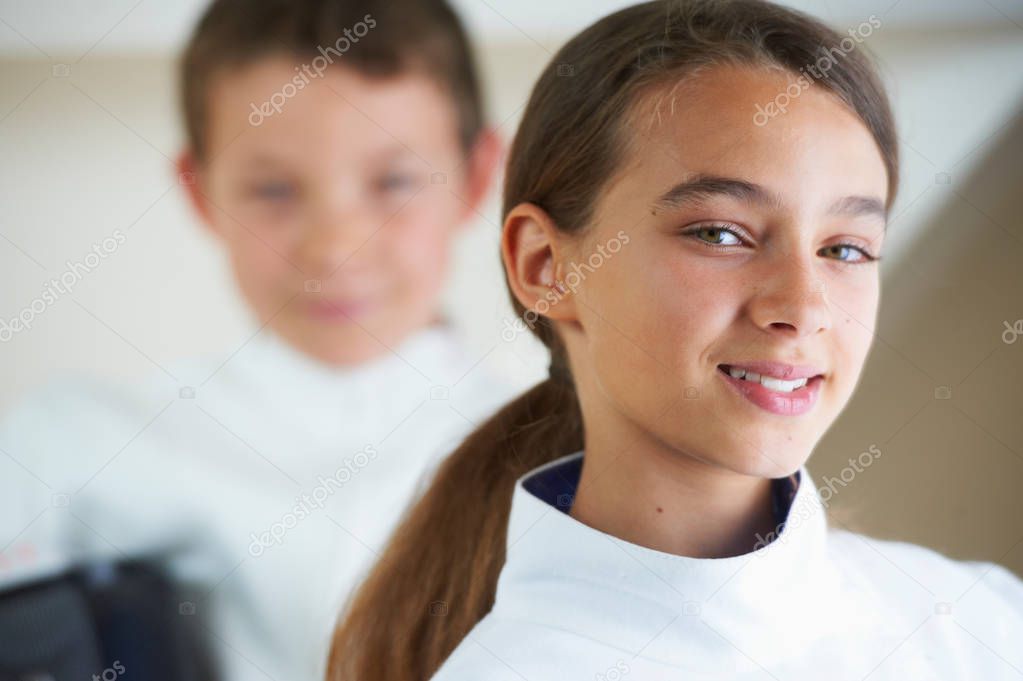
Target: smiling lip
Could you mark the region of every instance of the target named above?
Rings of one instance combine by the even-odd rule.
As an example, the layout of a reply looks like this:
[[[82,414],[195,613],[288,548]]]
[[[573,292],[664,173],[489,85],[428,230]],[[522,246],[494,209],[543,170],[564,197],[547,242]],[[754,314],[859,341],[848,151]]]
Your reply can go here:
[[[791,365],[779,362],[769,361],[751,361],[747,362],[725,363],[719,366],[740,368],[762,375],[785,380],[793,380],[801,378],[810,378],[825,374],[823,370],[817,367],[802,365]]]
[[[823,375],[811,373],[806,385],[790,392],[783,392],[772,390],[757,382],[732,377],[724,367],[729,366],[747,368],[747,364],[719,365],[717,372],[726,382],[742,396],[760,408],[773,414],[787,416],[797,416],[809,412],[815,405],[819,396],[820,388],[824,380]],[[787,380],[807,377],[810,367],[793,367],[786,365],[773,364],[773,369],[769,366],[765,367],[765,363],[749,363],[750,370],[757,371],[752,367],[760,366],[771,370],[764,372],[769,376],[774,376],[779,369],[789,366],[791,373]]]

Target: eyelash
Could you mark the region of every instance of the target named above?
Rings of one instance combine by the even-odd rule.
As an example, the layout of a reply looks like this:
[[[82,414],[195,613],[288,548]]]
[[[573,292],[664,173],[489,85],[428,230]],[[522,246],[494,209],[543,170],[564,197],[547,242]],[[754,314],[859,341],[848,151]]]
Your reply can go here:
[[[713,244],[694,236],[700,232],[710,230],[728,232],[741,241],[745,238],[735,230],[721,224],[700,224],[699,225],[681,232],[682,236],[692,237],[703,245],[716,250],[725,250],[733,247],[733,245]],[[830,245],[824,248],[834,248],[847,247],[860,253],[865,259],[860,261],[853,261],[833,259],[837,262],[852,265],[866,264],[880,261],[882,257],[873,255],[861,247],[855,244],[844,242]]]

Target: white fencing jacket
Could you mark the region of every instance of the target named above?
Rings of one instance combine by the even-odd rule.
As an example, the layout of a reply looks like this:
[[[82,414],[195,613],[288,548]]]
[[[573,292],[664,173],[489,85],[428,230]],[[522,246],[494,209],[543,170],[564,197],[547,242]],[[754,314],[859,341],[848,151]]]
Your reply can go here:
[[[791,505],[781,510],[785,526],[771,543],[742,556],[713,559],[682,557],[638,546],[588,527],[569,516],[564,498],[578,482],[582,452],[534,470],[518,481],[513,497],[505,562],[492,611],[480,621],[434,677],[435,681],[583,681],[798,680],[852,680],[1023,679],[1023,581],[994,563],[954,561],[924,547],[896,541],[883,541],[828,527],[820,498],[805,466],[799,470]]]
[[[511,388],[493,379],[445,327],[433,327],[417,333],[382,358],[352,369],[332,370],[302,355],[271,334],[261,333],[230,358],[168,366],[177,382],[160,373],[143,386],[127,390],[80,380],[64,381],[40,391],[6,414],[0,425],[0,589],[22,584],[84,558],[162,557],[175,576],[199,586],[204,596],[181,605],[182,615],[209,616],[213,653],[228,681],[270,678],[279,681],[322,679],[332,628],[346,598],[380,552],[397,520],[440,458],[511,395]]]

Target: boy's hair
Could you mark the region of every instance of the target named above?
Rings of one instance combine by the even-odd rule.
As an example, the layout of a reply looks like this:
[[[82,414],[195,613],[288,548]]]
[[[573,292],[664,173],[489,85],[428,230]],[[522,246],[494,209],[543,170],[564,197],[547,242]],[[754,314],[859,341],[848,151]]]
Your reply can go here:
[[[850,36],[837,32],[808,15],[760,0],[656,0],[626,8],[597,22],[568,42],[551,60],[533,90],[508,158],[504,192],[504,214],[525,201],[542,207],[562,233],[585,231],[600,197],[622,166],[645,106],[688,76],[723,64],[778,70],[797,76],[816,63],[828,75],[815,83],[840,101],[864,124],[876,143],[888,174],[888,210],[895,198],[899,167],[896,131],[887,96],[869,58]],[[582,414],[563,344],[550,320],[542,316],[531,329],[552,352],[550,377],[505,407],[472,434],[441,465],[428,490],[408,512],[376,566],[348,606],[346,618],[336,630],[328,670],[328,681],[407,681],[429,678],[471,629],[491,609],[505,555],[508,515],[516,480],[534,468],[584,448]],[[516,314],[525,319],[527,310],[512,296]]]
[[[458,116],[459,138],[466,153],[470,150],[485,123],[479,83],[470,44],[461,21],[445,0],[214,0],[200,20],[187,45],[180,64],[180,95],[189,147],[198,160],[209,160],[208,105],[211,82],[225,72],[277,54],[294,57],[306,69],[296,69],[295,82],[282,83],[282,88],[308,84],[332,64],[342,64],[362,74],[384,78],[414,72],[430,77],[450,95]]]

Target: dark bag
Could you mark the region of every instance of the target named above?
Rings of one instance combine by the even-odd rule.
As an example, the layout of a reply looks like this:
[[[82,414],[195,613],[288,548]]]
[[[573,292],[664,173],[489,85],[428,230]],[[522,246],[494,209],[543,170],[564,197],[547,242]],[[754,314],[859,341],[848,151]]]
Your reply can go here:
[[[154,566],[139,562],[88,566],[0,594],[0,681],[211,681],[213,677],[203,635],[194,604]]]

